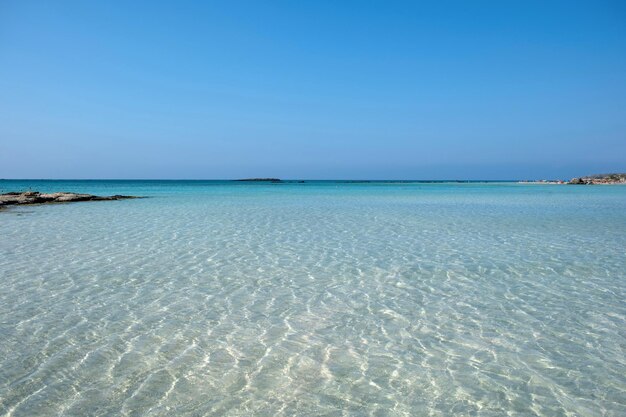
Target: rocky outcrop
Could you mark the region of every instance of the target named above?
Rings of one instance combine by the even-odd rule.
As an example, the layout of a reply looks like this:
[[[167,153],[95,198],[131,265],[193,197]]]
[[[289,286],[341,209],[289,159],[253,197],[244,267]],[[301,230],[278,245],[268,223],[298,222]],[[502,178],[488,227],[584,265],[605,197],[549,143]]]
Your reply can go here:
[[[9,192],[11,193],[0,194],[0,208],[10,205],[42,204],[51,203],[59,203],[85,201],[105,201],[126,199],[139,198],[134,196],[117,195],[109,196],[98,196],[94,195],[64,192],[48,193],[42,193],[34,191],[30,191],[26,192]]]
[[[588,176],[586,177],[574,178],[567,183],[569,184],[580,185],[603,184],[626,184],[626,173],[614,173],[612,174],[604,174]]]

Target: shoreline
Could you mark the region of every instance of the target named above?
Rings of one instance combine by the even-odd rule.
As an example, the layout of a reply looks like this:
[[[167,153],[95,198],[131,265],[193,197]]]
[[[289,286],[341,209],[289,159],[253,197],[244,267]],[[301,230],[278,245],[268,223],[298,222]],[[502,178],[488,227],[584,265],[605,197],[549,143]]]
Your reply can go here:
[[[575,177],[568,181],[560,180],[527,180],[519,181],[519,183],[530,184],[552,184],[583,185],[626,185],[626,173],[612,173],[610,174],[599,174],[581,177]]]

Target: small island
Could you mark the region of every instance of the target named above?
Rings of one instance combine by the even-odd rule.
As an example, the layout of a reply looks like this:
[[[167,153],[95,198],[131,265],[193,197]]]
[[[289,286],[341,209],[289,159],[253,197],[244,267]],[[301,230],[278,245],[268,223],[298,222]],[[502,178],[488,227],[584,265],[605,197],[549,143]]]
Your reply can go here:
[[[233,181],[242,182],[268,182],[275,183],[282,182],[282,180],[277,178],[248,178],[244,179],[237,179]]]
[[[66,192],[46,193],[42,193],[35,191],[28,191],[26,192],[11,192],[0,195],[0,210],[5,206],[14,205],[44,204],[57,203],[77,202],[84,201],[106,201],[127,199],[140,198],[135,196],[118,195],[108,196],[100,196],[88,194],[83,194]]]

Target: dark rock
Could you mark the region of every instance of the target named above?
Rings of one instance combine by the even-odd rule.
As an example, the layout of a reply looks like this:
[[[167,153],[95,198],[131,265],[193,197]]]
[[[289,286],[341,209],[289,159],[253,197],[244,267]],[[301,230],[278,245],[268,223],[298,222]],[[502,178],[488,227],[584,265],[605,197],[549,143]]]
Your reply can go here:
[[[11,192],[3,194],[0,194],[0,207],[11,205],[40,204],[51,203],[79,202],[80,201],[103,201],[127,199],[139,198],[141,197],[119,195],[109,196],[99,196],[87,194],[82,194],[62,192],[44,194],[34,191],[22,192],[24,193]]]

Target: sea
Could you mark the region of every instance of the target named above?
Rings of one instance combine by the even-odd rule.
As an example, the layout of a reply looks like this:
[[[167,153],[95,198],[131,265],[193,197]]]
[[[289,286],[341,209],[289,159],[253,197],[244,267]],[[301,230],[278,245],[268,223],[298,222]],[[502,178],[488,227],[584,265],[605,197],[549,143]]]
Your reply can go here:
[[[289,181],[280,183],[217,181],[72,181],[0,180],[0,191],[69,191],[103,195],[122,194],[146,197],[141,199],[9,207],[0,211],[0,416],[520,416],[626,416],[626,186],[586,186],[497,182]]]

